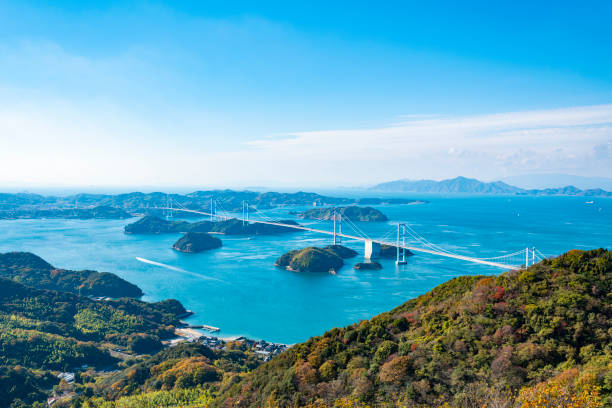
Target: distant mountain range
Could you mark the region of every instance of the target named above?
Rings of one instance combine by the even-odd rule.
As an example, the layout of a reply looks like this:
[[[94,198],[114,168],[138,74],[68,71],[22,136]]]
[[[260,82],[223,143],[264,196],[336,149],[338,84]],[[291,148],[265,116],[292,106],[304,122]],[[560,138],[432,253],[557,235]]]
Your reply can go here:
[[[371,188],[373,190],[392,192],[435,193],[449,194],[455,193],[490,194],[531,195],[556,195],[579,196],[608,197],[612,197],[612,193],[599,188],[583,190],[573,186],[568,186],[556,188],[536,189],[525,189],[510,185],[501,181],[489,182],[485,182],[464,177],[456,177],[456,178],[439,181],[431,180],[398,180],[379,184]]]

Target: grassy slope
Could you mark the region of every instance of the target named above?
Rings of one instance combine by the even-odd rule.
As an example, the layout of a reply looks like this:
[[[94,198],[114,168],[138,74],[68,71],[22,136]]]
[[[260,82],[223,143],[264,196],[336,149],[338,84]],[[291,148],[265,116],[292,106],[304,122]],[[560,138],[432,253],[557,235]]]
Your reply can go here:
[[[217,406],[301,406],[313,403],[332,405],[345,397],[377,406],[413,406],[417,404],[438,405],[445,401],[454,406],[480,406],[497,398],[511,401],[520,387],[533,386],[554,377],[572,385],[572,392],[579,393],[588,385],[591,391],[599,387],[602,398],[609,405],[612,388],[611,360],[612,314],[611,302],[612,253],[604,250],[572,251],[552,261],[545,261],[526,270],[506,273],[496,277],[458,277],[391,311],[341,329],[335,329],[294,347],[248,375],[239,383],[228,386],[213,404]],[[596,397],[596,392],[589,391],[588,395]]]

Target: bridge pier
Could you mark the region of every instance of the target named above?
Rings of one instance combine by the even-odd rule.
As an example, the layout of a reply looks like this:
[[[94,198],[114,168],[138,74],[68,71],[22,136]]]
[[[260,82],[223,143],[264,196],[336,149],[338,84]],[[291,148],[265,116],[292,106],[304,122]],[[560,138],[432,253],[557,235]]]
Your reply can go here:
[[[396,265],[403,265],[407,264],[406,260],[405,237],[404,224],[399,223],[397,232],[396,251],[397,255],[396,260]],[[400,248],[400,237],[401,236],[402,245]]]
[[[372,259],[379,258],[381,245],[378,243],[371,240],[366,240],[364,241],[365,247],[364,253],[366,259]]]

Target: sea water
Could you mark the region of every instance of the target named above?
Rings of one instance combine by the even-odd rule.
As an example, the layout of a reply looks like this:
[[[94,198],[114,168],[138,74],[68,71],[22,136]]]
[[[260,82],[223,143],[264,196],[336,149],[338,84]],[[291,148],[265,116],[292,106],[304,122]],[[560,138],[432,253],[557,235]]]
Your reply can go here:
[[[125,225],[136,220],[79,220],[34,219],[30,220],[0,220],[0,251],[31,251],[57,267],[68,269],[88,269],[112,272],[138,285],[145,293],[144,300],[151,301],[174,298],[195,313],[187,322],[215,326],[221,329],[220,336],[242,336],[284,343],[295,343],[333,328],[347,325],[391,309],[456,276],[480,274],[488,275],[502,273],[503,269],[442,257],[418,253],[407,259],[407,265],[396,266],[393,260],[381,260],[382,271],[357,271],[351,268],[354,263],[363,260],[363,242],[346,241],[342,243],[360,252],[357,258],[346,260],[346,265],[335,274],[291,272],[274,267],[275,260],[288,250],[331,244],[331,237],[311,232],[296,232],[279,235],[246,237],[222,236],[223,248],[196,254],[178,253],[170,248],[181,234],[145,235],[127,235],[122,232]],[[389,217],[389,221],[380,223],[355,223],[360,232],[372,238],[387,237],[391,242],[395,239],[397,222],[404,222],[426,240],[448,251],[474,257],[491,257],[533,246],[549,257],[571,249],[612,248],[612,199],[576,197],[486,196],[412,196],[430,201],[420,205],[387,205],[375,206]],[[265,211],[267,216],[275,218],[293,218],[292,212],[306,208],[282,207]],[[298,221],[317,228],[331,230],[332,222]],[[343,223],[343,233],[358,235],[347,223]]]

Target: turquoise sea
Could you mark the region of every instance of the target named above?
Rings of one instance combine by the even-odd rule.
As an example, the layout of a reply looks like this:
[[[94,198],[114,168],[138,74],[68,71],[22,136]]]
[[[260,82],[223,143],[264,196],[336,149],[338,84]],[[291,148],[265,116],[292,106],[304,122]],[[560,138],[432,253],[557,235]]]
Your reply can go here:
[[[360,251],[359,257],[351,260],[336,275],[288,272],[274,267],[274,261],[287,250],[330,243],[330,237],[308,232],[297,232],[283,235],[248,237],[222,237],[223,248],[199,254],[184,254],[173,251],[170,247],[180,234],[149,236],[123,234],[123,226],[135,220],[37,220],[0,220],[0,251],[32,251],[57,267],[69,269],[89,269],[112,272],[140,286],[146,294],[144,299],[152,301],[175,297],[196,314],[188,319],[193,324],[203,323],[221,328],[220,336],[244,335],[253,338],[286,343],[299,342],[337,326],[343,326],[391,309],[453,277],[466,274],[498,274],[503,270],[451,259],[419,254],[409,258],[407,265],[396,267],[393,261],[382,261],[383,269],[379,271],[354,271],[351,266],[363,256],[363,242],[346,242],[342,243]],[[358,227],[369,236],[376,238],[392,230],[397,222],[405,222],[430,241],[448,250],[470,256],[490,257],[534,246],[547,255],[559,254],[570,249],[612,248],[612,199],[576,197],[464,196],[404,196],[428,200],[429,204],[377,206],[391,221],[384,223],[358,223]],[[288,218],[294,206],[265,211],[269,217]],[[331,229],[331,222],[318,222],[317,227]],[[163,264],[169,267],[142,262],[138,258]],[[345,224],[342,231],[353,233]]]

